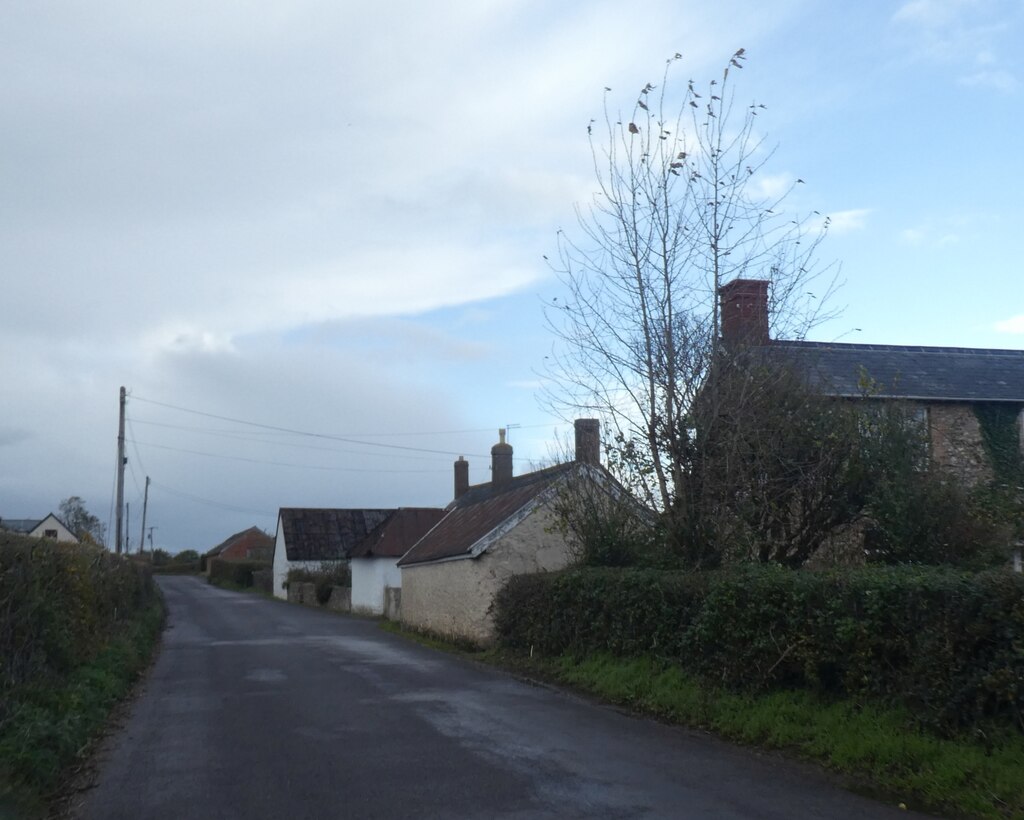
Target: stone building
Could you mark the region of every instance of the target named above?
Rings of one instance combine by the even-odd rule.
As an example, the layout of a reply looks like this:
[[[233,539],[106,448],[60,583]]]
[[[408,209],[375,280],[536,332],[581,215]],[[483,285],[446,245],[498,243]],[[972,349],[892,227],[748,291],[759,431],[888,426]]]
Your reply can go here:
[[[970,487],[994,478],[994,465],[984,442],[981,419],[995,411],[1003,418],[1015,418],[1016,445],[1024,456],[1024,350],[1011,350],[772,340],[769,335],[768,300],[769,281],[737,279],[720,288],[722,335],[723,343],[771,349],[773,356],[807,374],[812,384],[827,395],[854,400],[904,401],[916,408],[928,434],[930,462],[948,470]]]
[[[499,431],[500,440],[492,449],[492,482],[469,486],[468,462],[461,458],[454,464],[455,499],[445,508],[445,516],[398,561],[402,579],[401,621],[410,627],[483,645],[494,640],[492,603],[496,594],[511,576],[564,569],[575,559],[574,549],[559,525],[554,509],[559,489],[582,472],[604,482],[615,482],[600,466],[600,433],[598,420],[577,419],[575,461],[514,477],[512,447],[505,441],[504,430]]]

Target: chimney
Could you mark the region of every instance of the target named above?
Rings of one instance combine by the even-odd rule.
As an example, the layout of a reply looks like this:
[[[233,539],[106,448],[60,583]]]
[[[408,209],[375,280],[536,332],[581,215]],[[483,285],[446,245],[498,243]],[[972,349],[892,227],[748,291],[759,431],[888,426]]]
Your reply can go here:
[[[768,303],[769,280],[735,279],[719,288],[720,301],[721,339],[728,346],[759,346],[769,344]]]
[[[576,419],[574,423],[575,433],[575,461],[582,463],[600,465],[600,423],[598,419]]]
[[[461,454],[458,459],[454,464],[454,498],[457,499],[466,493],[469,488],[469,468],[468,463]]]
[[[511,482],[513,475],[513,448],[505,442],[506,429],[499,429],[499,442],[491,448],[492,464],[492,486],[497,487],[504,486]]]

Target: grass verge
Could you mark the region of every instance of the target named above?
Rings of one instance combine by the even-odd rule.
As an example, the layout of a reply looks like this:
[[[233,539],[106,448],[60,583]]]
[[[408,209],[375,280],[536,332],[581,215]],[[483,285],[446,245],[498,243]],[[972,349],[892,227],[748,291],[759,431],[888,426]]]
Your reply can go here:
[[[803,760],[817,763],[850,779],[857,790],[916,809],[974,818],[1024,818],[1024,735],[1008,732],[992,737],[943,739],[917,727],[910,715],[894,709],[843,701],[826,701],[810,693],[798,691],[748,695],[706,687],[671,664],[651,658],[626,659],[609,656],[540,658],[496,649],[475,652],[386,623],[382,627],[426,645],[500,667],[532,679],[558,683],[632,710],[748,745],[780,751]]]
[[[161,632],[164,616],[163,600],[157,599],[106,645],[92,661],[72,671],[64,680],[45,686],[26,686],[11,693],[7,720],[0,727],[0,819],[41,816],[60,785],[68,767],[84,754],[105,725],[111,711],[129,692],[132,684],[149,663]]]

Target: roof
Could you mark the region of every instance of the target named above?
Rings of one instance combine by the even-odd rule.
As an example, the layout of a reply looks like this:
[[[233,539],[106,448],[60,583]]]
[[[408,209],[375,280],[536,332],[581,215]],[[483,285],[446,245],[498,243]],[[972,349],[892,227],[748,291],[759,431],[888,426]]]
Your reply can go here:
[[[575,461],[515,477],[506,485],[494,487],[493,483],[475,485],[448,506],[444,518],[409,550],[397,565],[404,566],[446,559],[475,556],[474,548],[487,536],[504,525],[516,523],[519,515],[526,515],[534,501],[571,470],[579,466]]]
[[[221,543],[206,553],[206,558],[212,558],[220,554],[233,544],[237,544],[243,538],[248,537],[257,542],[266,540],[266,546],[273,547],[273,538],[257,526],[253,526],[228,536]]]
[[[274,538],[255,526],[251,527],[230,536],[222,542],[205,553],[205,557],[214,557],[219,555],[227,549],[244,539],[252,542],[251,546],[264,546],[270,548],[274,547]]]
[[[5,530],[18,533],[27,534],[40,525],[44,519],[16,519],[0,518],[0,530]]]
[[[285,541],[287,561],[317,561],[344,560],[349,558],[352,548],[373,529],[387,519],[396,510],[392,509],[330,509],[280,508],[279,515]]]
[[[351,557],[383,557],[400,558],[420,539],[445,516],[445,510],[440,508],[400,508],[379,524],[352,549]]]
[[[810,373],[817,386],[830,395],[856,397],[894,398],[949,401],[1024,403],[1024,350],[1011,350],[806,342],[780,340],[771,342],[771,350],[784,353],[801,369]]]

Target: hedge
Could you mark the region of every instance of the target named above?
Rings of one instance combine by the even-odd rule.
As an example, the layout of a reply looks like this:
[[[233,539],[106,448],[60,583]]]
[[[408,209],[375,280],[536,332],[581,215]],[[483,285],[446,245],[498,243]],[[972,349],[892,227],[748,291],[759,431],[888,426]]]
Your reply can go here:
[[[271,569],[271,563],[263,561],[240,561],[215,558],[209,560],[209,582],[213,584],[224,585],[224,584],[243,588],[250,588],[254,585],[253,574],[262,570]]]
[[[665,657],[714,684],[742,690],[809,689],[828,695],[879,699],[908,706],[920,719],[947,733],[996,722],[1024,729],[1024,576],[1003,571],[974,574],[943,568],[894,567],[822,572],[751,566],[725,572],[687,575],[652,571],[590,569],[512,578],[496,599],[495,612],[499,641],[506,646],[555,654],[641,656]]]
[[[25,684],[40,685],[52,678],[58,678],[93,658],[122,624],[156,600],[157,594],[149,569],[93,546],[61,544],[50,540],[0,534],[0,704],[5,692]],[[0,723],[5,716],[0,705]]]

